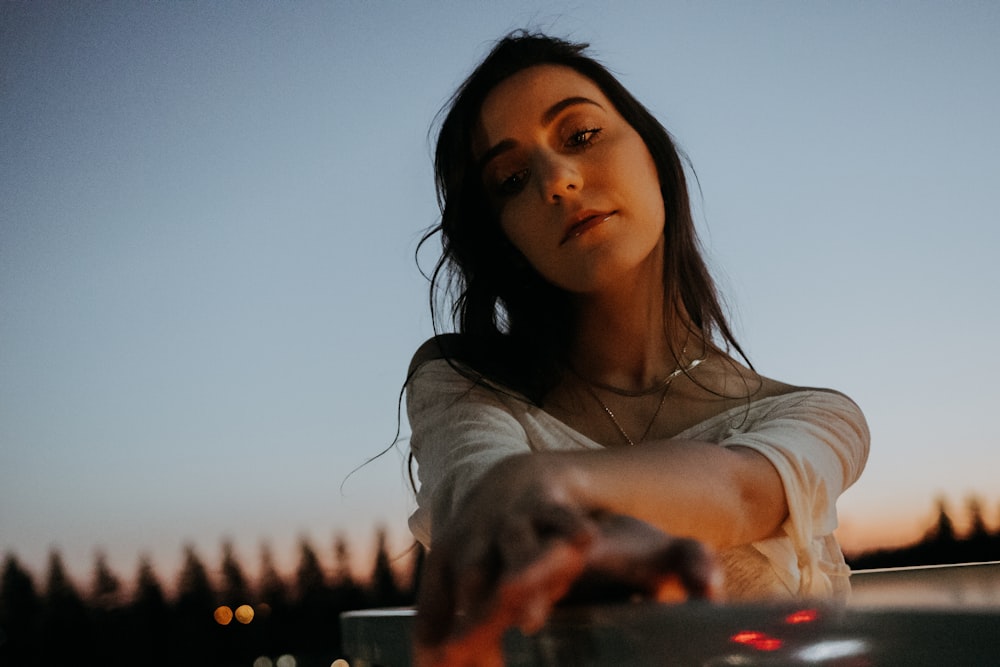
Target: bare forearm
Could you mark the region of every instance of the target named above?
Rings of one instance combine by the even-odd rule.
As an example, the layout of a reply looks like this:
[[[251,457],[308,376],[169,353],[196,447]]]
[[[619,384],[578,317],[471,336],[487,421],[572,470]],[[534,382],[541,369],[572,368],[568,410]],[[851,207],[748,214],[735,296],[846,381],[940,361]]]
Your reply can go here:
[[[668,440],[645,443],[639,447],[596,451],[529,455],[536,465],[542,466],[582,505],[639,518],[671,534],[696,538],[716,548],[733,546],[765,538],[777,529],[787,514],[787,506],[779,474],[761,454],[745,448],[728,448],[701,442]]]

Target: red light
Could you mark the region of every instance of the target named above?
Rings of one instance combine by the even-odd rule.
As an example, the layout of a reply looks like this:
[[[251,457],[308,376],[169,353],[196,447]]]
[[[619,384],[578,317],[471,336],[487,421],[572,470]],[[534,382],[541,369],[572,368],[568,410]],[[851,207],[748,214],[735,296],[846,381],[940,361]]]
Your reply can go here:
[[[736,643],[742,644],[759,651],[775,651],[781,648],[783,644],[782,640],[769,636],[764,633],[756,631],[740,631],[730,637],[730,640]]]
[[[751,647],[759,651],[775,651],[780,649],[783,643],[780,639],[768,637],[763,638],[749,644]]]
[[[760,632],[752,631],[740,631],[732,636],[730,640],[737,643],[744,644],[751,644],[756,641],[766,638],[766,635]]]
[[[804,609],[791,613],[785,618],[785,622],[789,624],[797,624],[813,622],[818,618],[818,611],[815,609]]]

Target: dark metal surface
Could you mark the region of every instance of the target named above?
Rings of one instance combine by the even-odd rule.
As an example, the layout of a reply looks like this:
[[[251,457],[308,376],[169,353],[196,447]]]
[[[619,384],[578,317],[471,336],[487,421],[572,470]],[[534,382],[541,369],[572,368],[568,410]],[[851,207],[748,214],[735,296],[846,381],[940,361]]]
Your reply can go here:
[[[706,667],[776,665],[815,665],[846,667],[885,665],[923,665],[1000,666],[1000,610],[963,611],[935,609],[915,610],[863,609],[794,605],[765,605],[739,606],[696,603],[673,605],[639,604],[596,606],[561,609],[541,632],[529,638],[514,630],[505,637],[505,656],[508,667],[599,666],[662,667],[666,665]],[[348,613],[342,616],[343,645],[353,667],[405,667],[410,664],[409,635],[413,610],[379,610]]]

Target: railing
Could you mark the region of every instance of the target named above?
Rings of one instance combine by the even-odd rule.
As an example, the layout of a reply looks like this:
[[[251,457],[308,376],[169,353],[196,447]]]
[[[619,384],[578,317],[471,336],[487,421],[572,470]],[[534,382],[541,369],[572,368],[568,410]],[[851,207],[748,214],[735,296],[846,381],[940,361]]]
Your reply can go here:
[[[959,566],[864,571],[854,574],[855,597],[847,607],[794,604],[766,605],[718,605],[710,603],[598,605],[560,609],[540,633],[527,637],[513,630],[505,638],[505,656],[508,667],[664,666],[669,665],[708,667],[766,665],[815,665],[849,667],[892,665],[923,665],[1000,666],[1000,562]],[[412,609],[351,612],[341,616],[343,645],[351,667],[407,667],[410,663],[409,639],[413,613]]]
[[[874,607],[1000,610],[1000,561],[993,562],[863,570],[854,572],[851,578],[852,588],[851,607]]]

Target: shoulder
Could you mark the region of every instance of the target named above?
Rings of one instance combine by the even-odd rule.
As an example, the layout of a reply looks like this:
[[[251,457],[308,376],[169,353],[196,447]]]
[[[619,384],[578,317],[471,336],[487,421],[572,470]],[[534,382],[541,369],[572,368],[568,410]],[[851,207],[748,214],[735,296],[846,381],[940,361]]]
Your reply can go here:
[[[525,370],[531,367],[506,337],[481,338],[464,334],[450,333],[436,335],[423,343],[412,357],[407,374],[408,381],[414,378],[423,367],[435,362],[435,366],[447,366],[454,372],[477,384],[497,388],[520,395],[531,395],[530,373]]]
[[[790,406],[799,404],[816,405],[847,414],[855,414],[863,418],[861,410],[857,403],[847,395],[837,390],[823,387],[794,385],[782,382],[766,377],[760,376],[759,390],[750,399],[754,402],[759,401],[770,402],[776,405],[786,405]]]
[[[845,394],[833,389],[818,387],[789,387],[787,391],[779,392],[761,400],[765,402],[769,400],[776,406],[790,406],[803,405],[814,406],[830,412],[839,413],[845,416],[854,416],[862,420],[864,419],[861,409],[855,401]]]
[[[711,357],[706,364],[705,384],[701,385],[728,398],[735,403],[764,403],[793,405],[803,401],[842,406],[846,409],[860,413],[860,409],[850,397],[843,393],[834,389],[811,386],[795,385],[765,376],[727,356]]]
[[[863,413],[855,401],[845,394],[834,389],[821,387],[792,385],[761,376],[759,388],[750,398],[750,405],[760,405],[765,412],[800,412],[807,414],[829,415],[859,423],[864,427],[865,419]]]
[[[411,391],[416,388],[430,388],[437,392],[443,391],[464,394],[475,388],[520,397],[518,393],[492,374],[486,372],[477,360],[481,356],[476,346],[461,334],[441,334],[425,341],[412,356],[407,375],[406,386]]]
[[[453,428],[458,426],[478,432],[487,424],[492,429],[511,428],[529,404],[524,397],[490,379],[468,365],[456,351],[455,342],[461,346],[462,340],[448,336],[438,336],[423,343],[413,356],[405,386],[406,408],[411,428],[414,434]]]
[[[855,432],[863,439],[867,440],[867,424],[862,410],[851,398],[837,390],[821,387],[794,385],[767,377],[728,358],[709,359],[702,387],[724,398],[713,409],[714,414],[743,414],[759,424],[767,423],[773,420],[792,420],[814,423],[841,423],[850,430]]]
[[[406,377],[411,377],[420,366],[430,361],[442,359],[463,359],[466,355],[467,344],[461,334],[441,334],[428,339],[418,347],[411,360]]]

